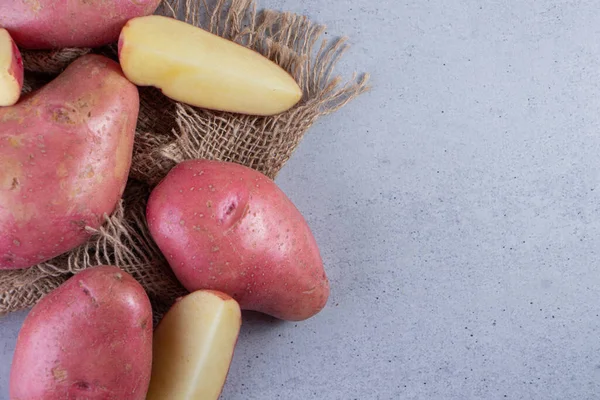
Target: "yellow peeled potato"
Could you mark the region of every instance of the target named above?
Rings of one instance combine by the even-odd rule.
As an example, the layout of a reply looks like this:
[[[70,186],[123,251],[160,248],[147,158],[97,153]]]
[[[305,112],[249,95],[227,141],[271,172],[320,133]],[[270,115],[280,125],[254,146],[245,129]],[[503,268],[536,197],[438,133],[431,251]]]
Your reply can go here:
[[[217,291],[203,290],[191,293],[180,300],[170,309],[156,329],[153,341],[153,365],[150,386],[146,400],[218,400],[226,380],[241,326],[241,312],[238,303],[227,295]]]
[[[131,19],[122,30],[119,41],[119,57],[122,68],[128,79],[139,86],[153,86],[162,90],[165,95],[173,99],[190,105],[209,109],[254,115],[274,115],[286,111],[298,103],[302,96],[302,91],[292,76],[272,61],[254,51],[187,23],[168,17],[154,15]]]

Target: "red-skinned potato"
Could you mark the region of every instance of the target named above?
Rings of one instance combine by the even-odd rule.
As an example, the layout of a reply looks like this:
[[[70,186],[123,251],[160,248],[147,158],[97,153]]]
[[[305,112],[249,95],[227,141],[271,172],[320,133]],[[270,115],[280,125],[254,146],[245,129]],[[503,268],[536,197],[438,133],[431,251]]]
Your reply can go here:
[[[151,375],[152,361],[152,312],[150,302],[143,288],[129,275],[116,267],[104,266],[87,269],[75,275],[58,288],[44,297],[28,314],[19,333],[10,373],[10,400],[59,400],[72,399],[141,400],[145,399]]]
[[[69,47],[98,47],[117,41],[122,28],[129,19],[152,14],[157,8],[161,0],[36,0],[1,0],[0,5],[0,26],[6,28],[12,35],[17,44],[23,48],[30,49],[55,49]]]
[[[242,309],[258,311],[285,320],[304,320],[317,314],[326,304],[329,294],[329,286],[317,244],[305,220],[296,207],[271,179],[254,170],[234,163],[203,160],[189,160],[181,163],[172,169],[166,177],[152,192],[147,207],[147,216],[150,232],[181,283],[190,291],[209,289],[225,292],[238,301]]]
[[[117,63],[99,55],[87,55],[76,60],[60,76],[38,91],[23,97],[16,106],[0,108],[0,269],[26,268],[64,253],[84,243],[90,237],[85,227],[99,228],[104,221],[104,214],[111,214],[123,194],[131,164],[133,141],[139,108],[138,89],[124,77]]]
[[[24,73],[23,63],[20,52],[18,48],[7,30],[0,28],[0,106],[12,106],[19,100],[23,85]]]

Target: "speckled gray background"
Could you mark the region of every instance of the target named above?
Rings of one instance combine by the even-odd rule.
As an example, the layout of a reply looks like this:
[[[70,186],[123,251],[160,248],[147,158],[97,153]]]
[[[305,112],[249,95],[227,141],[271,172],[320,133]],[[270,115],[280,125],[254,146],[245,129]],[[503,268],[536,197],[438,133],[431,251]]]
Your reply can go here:
[[[600,187],[598,169],[600,162],[600,7],[592,0],[549,1],[399,0],[259,0],[259,5],[303,13],[329,26],[328,35],[349,34],[353,48],[337,71],[348,76],[354,70],[372,72],[374,90],[333,115],[318,122],[277,180],[306,216],[320,244],[333,289],[330,304],[320,315],[304,323],[283,323],[254,316],[247,317],[223,397],[230,400],[271,399],[301,400],[356,399],[600,399]],[[0,393],[7,399],[7,382],[15,339],[24,313],[0,319]]]

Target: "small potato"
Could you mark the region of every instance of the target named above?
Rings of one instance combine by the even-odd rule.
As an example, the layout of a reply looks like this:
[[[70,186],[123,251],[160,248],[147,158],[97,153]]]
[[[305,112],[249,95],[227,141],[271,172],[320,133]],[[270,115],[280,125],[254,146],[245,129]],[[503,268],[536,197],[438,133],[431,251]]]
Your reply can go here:
[[[13,36],[16,43],[24,49],[56,49],[68,47],[98,47],[117,41],[120,31],[127,21],[132,18],[152,14],[157,8],[162,0],[0,0],[0,26],[6,28]]]
[[[181,283],[190,291],[210,289],[226,293],[238,301],[242,309],[258,311],[285,320],[304,320],[317,314],[326,304],[329,294],[329,286],[317,244],[305,220],[296,207],[271,179],[254,170],[234,163],[203,160],[190,160],[177,165],[153,191],[147,206],[147,216],[150,232]]]
[[[217,400],[226,381],[241,325],[241,312],[238,303],[226,294],[212,291],[197,291],[182,298],[172,307],[159,324],[154,335],[153,352],[153,366],[150,386],[146,400],[190,400],[194,399],[209,400]]]
[[[132,277],[116,267],[102,266],[80,272],[42,299],[27,316],[18,337],[10,374],[10,400],[61,400],[74,399],[145,400],[151,374],[152,360],[152,312],[150,302],[142,286]]]
[[[10,35],[5,29],[0,28],[0,106],[12,106],[19,100],[22,89],[24,77],[24,72],[23,63],[20,52]]]
[[[171,18],[153,15],[130,20],[123,29],[119,41],[119,59],[125,74],[130,80],[139,86],[153,86],[159,88],[167,96],[178,101],[199,107],[253,115],[273,115],[286,111],[296,104],[302,98],[302,91],[291,75],[267,58],[258,53],[187,23]]]
[[[86,55],[73,62],[60,76],[38,91],[24,97],[15,106],[0,108],[0,269],[26,268],[62,254],[86,242],[91,237],[85,226],[97,229],[104,223],[104,214],[111,214],[121,198],[126,184],[131,163],[134,136],[139,108],[138,89],[124,77],[118,63],[98,55]]]

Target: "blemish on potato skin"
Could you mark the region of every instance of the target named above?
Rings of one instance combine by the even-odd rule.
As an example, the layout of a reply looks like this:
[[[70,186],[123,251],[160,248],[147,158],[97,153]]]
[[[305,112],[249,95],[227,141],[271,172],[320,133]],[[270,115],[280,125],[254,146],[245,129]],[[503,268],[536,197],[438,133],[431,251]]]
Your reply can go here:
[[[29,6],[31,11],[36,14],[40,12],[42,8],[42,6],[39,0],[23,0],[24,4],[28,5]]]
[[[60,107],[52,111],[52,115],[51,117],[52,121],[62,124],[73,125],[77,122],[72,118],[72,111],[69,110],[63,107]]]
[[[88,165],[85,169],[80,176],[81,178],[86,179],[92,179],[95,175],[95,173],[92,165]]]
[[[83,391],[89,391],[91,388],[91,384],[87,382],[83,381],[78,381],[73,384],[73,388]]]
[[[8,138],[9,145],[14,148],[20,148],[22,147],[22,143],[21,138],[13,136],[12,136]]]
[[[90,74],[91,76],[95,76],[99,74],[100,74],[101,70],[101,69],[97,67],[93,67],[91,71],[90,70]]]
[[[82,290],[83,294],[90,298],[91,301],[94,306],[97,307],[99,306],[97,300],[94,295],[90,292],[89,288],[85,286],[85,284],[81,281],[79,281],[79,285]]]
[[[71,223],[72,224],[76,226],[80,229],[85,229],[86,225],[86,221],[84,220],[72,220]]]
[[[62,178],[64,178],[68,176],[69,174],[68,170],[65,164],[66,163],[61,163],[57,166],[56,173],[57,177]]]
[[[1,119],[0,118],[0,122],[18,121],[20,123],[24,120],[23,116],[19,113],[13,110],[11,111],[4,112]]]
[[[60,367],[56,367],[52,369],[52,374],[54,378],[57,382],[61,382],[66,380],[68,376],[68,372],[64,369]]]
[[[2,257],[2,258],[5,263],[11,265],[14,261],[14,255],[11,254],[7,254]]]
[[[19,179],[16,177],[14,177],[12,181],[11,187],[10,190],[15,190],[19,189],[20,183]]]

